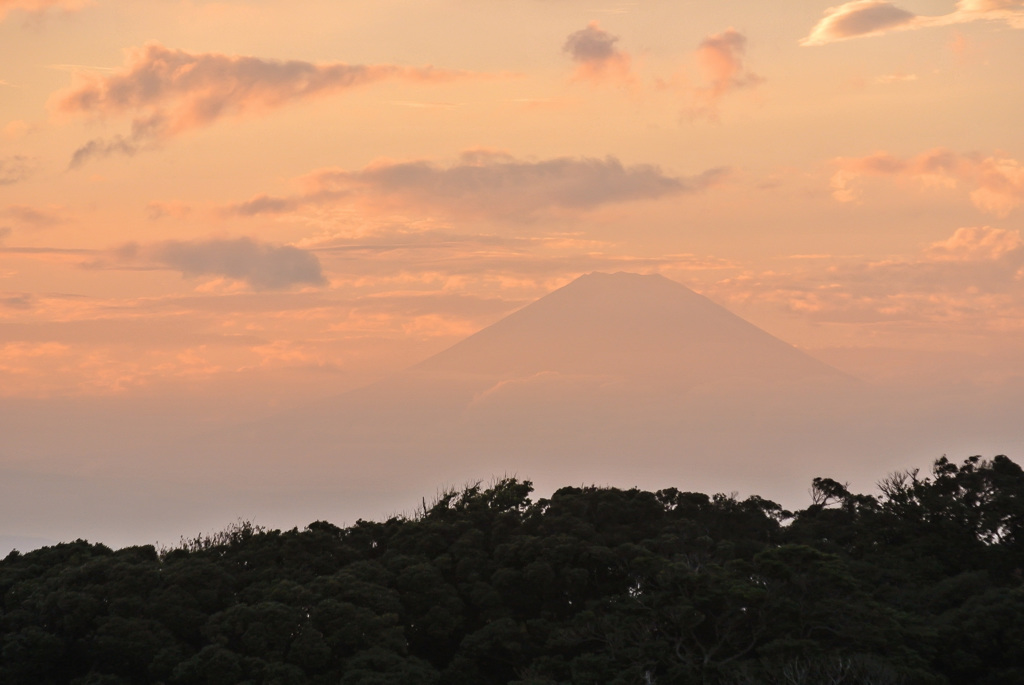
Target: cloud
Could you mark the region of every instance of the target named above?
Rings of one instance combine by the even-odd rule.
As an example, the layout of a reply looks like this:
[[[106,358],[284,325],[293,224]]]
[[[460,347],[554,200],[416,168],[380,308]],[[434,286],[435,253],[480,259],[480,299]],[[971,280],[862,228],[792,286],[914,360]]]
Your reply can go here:
[[[191,207],[187,206],[180,202],[164,202],[152,201],[147,204],[147,215],[149,219],[154,221],[169,217],[176,219],[185,219],[191,212]]]
[[[875,83],[886,85],[890,84],[916,81],[918,78],[916,74],[893,73],[895,74],[886,74],[878,76],[874,80]]]
[[[1012,253],[1019,253],[1024,245],[1019,231],[992,228],[987,227],[966,227],[957,229],[950,238],[933,243],[926,251],[928,258],[938,261],[992,261],[999,260]]]
[[[301,180],[305,190],[302,195],[281,198],[261,195],[229,208],[231,212],[247,215],[291,211],[303,205],[330,202],[368,203],[380,206],[399,206],[441,210],[454,215],[520,221],[533,219],[542,214],[563,211],[587,211],[605,205],[702,191],[722,182],[730,171],[724,168],[710,169],[692,177],[674,177],[653,165],[624,165],[616,158],[561,157],[538,161],[522,161],[504,153],[478,150],[464,153],[457,164],[446,167],[428,161],[378,162],[355,172],[331,168],[314,171]]]
[[[76,11],[93,3],[89,0],[0,0],[0,21],[12,10],[18,10],[32,14],[41,14],[53,8],[67,12]]]
[[[384,293],[407,294],[441,291],[472,298],[491,297],[501,300],[516,300],[507,306],[510,311],[566,283],[577,275],[594,271],[625,271],[656,272],[672,275],[736,270],[736,263],[717,258],[683,253],[666,253],[650,256],[638,256],[625,252],[621,244],[589,238],[585,233],[557,233],[537,236],[458,233],[445,229],[424,229],[421,225],[403,226],[393,224],[356,235],[346,231],[323,234],[307,243],[330,268],[332,275],[332,292],[343,292],[351,288],[369,294],[375,303]]]
[[[458,229],[425,220],[408,226],[391,224],[377,231],[333,222],[319,235],[295,246],[315,255],[331,285],[261,290],[242,278],[222,275],[229,269],[200,266],[147,243],[120,250],[43,252],[44,248],[21,249],[4,255],[9,267],[19,267],[18,260],[60,259],[67,268],[85,264],[111,270],[161,270],[172,277],[193,266],[183,291],[164,295],[120,293],[108,297],[36,292],[29,310],[9,309],[25,304],[18,291],[0,292],[0,340],[27,343],[58,342],[69,346],[65,357],[37,357],[15,364],[18,383],[0,383],[0,394],[100,393],[212,376],[210,389],[222,389],[256,369],[294,383],[307,378],[327,395],[362,384],[414,363],[586,272],[628,270],[681,275],[734,273],[736,265],[701,255],[664,253],[633,255],[626,246],[589,236],[585,230],[531,236],[525,231],[486,233],[476,221]]]
[[[9,227],[3,226],[5,227],[0,227],[0,244],[12,233],[12,229]]]
[[[1024,28],[1024,0],[958,0],[954,13],[937,18],[948,23],[964,23],[977,20],[985,20],[1004,21],[1013,28]]]
[[[11,254],[37,256],[43,257],[54,256],[61,258],[69,256],[77,256],[94,254],[95,250],[83,248],[65,248],[43,247],[1,247],[0,252],[7,254]]]
[[[599,81],[615,81],[625,83],[631,82],[630,69],[630,55],[615,48],[615,44],[620,39],[600,28],[598,21],[591,21],[584,29],[576,31],[568,36],[563,46],[563,51],[577,63],[575,78],[583,80]]]
[[[739,89],[753,87],[764,82],[763,78],[749,71],[745,63],[745,58],[747,38],[732,27],[721,33],[709,35],[699,45],[696,52],[697,60],[709,86],[696,90],[697,103],[691,113],[712,118],[717,118],[717,105],[720,99],[727,94]]]
[[[855,0],[839,6],[828,8],[824,17],[800,43],[805,46],[820,45],[856,37],[878,35],[899,28],[909,28],[918,21],[917,15],[899,8],[892,4],[883,0]]]
[[[244,237],[236,239],[218,239],[202,241],[168,241],[145,245],[133,243],[122,246],[112,254],[116,265],[137,265],[178,270],[185,276],[211,276],[224,277],[248,283],[254,290],[280,290],[299,285],[322,285],[326,283],[318,258],[310,252],[292,246],[269,244]],[[96,267],[110,266],[104,263],[94,263]]]
[[[831,178],[834,198],[842,202],[851,202],[859,199],[861,191],[856,182],[863,176],[890,176],[915,180],[926,187],[955,188],[961,184],[968,186],[971,202],[982,211],[1002,218],[1024,203],[1024,165],[1012,158],[954,153],[941,147],[904,160],[882,152],[859,158],[838,158],[833,162],[838,168]]]
[[[973,331],[1024,329],[1024,240],[1018,231],[981,226],[959,228],[948,238],[932,243],[915,256],[866,261],[861,259],[828,257],[800,262],[814,266],[787,272],[775,271],[719,281],[713,288],[719,296],[736,301],[760,301],[774,303],[815,321],[838,323],[901,323],[920,326],[941,326],[971,322]]]
[[[263,194],[259,194],[248,200],[233,206],[231,210],[235,213],[245,216],[250,216],[269,213],[281,213],[295,210],[304,203],[303,198],[276,198]],[[305,198],[308,200],[313,198]]]
[[[143,148],[151,147],[144,136],[134,133],[129,137],[118,135],[106,140],[101,138],[93,139],[75,150],[69,163],[68,169],[76,169],[86,162],[92,159],[100,159],[116,155],[133,156]],[[133,124],[133,132],[137,128]]]
[[[10,309],[21,310],[27,310],[33,307],[35,296],[28,293],[21,293],[17,294],[4,294],[0,295],[0,306]]]
[[[392,65],[357,65],[341,63],[316,64],[302,61],[279,61],[217,53],[192,53],[149,42],[144,47],[128,49],[124,67],[112,73],[101,73],[79,70],[71,87],[52,95],[50,106],[56,113],[70,115],[118,116],[128,114],[134,116],[130,135],[90,141],[76,151],[71,163],[73,168],[92,158],[115,154],[132,155],[148,146],[189,130],[210,125],[221,118],[267,111],[287,104],[390,79],[429,83],[449,81],[464,76],[465,72],[436,69],[432,67],[404,67]]]
[[[953,12],[944,15],[930,16],[917,15],[883,0],[855,0],[826,10],[825,15],[800,44],[806,46],[817,46],[854,38],[876,36],[895,31],[965,23],[983,20],[1004,22],[1013,28],[1024,28],[1024,0],[959,0]]]
[[[65,222],[65,218],[54,212],[41,210],[25,205],[9,205],[4,210],[0,210],[0,214],[7,216],[33,228],[48,228]]]
[[[718,103],[725,96],[738,90],[753,87],[763,83],[765,79],[751,71],[746,64],[747,37],[731,26],[723,32],[706,36],[695,49],[693,56],[699,76],[687,76],[682,69],[666,78],[654,78],[652,86],[657,91],[679,91],[687,98],[687,105],[684,113],[691,118],[718,119]],[[643,80],[632,72],[631,55],[615,47],[620,38],[606,31],[595,21],[591,21],[585,28],[568,35],[562,49],[577,65],[573,80],[585,80],[597,83],[614,83],[639,89]]]
[[[24,180],[30,175],[30,165],[29,160],[26,156],[20,155],[16,155],[0,158],[0,185],[10,185]]]

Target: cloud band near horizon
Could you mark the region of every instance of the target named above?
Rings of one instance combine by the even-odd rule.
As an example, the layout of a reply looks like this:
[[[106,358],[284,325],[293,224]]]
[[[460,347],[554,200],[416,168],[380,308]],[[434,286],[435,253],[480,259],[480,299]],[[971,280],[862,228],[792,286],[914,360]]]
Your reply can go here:
[[[885,176],[914,180],[924,185],[953,188],[960,184],[967,186],[971,201],[980,211],[1000,217],[1006,217],[1024,202],[1024,164],[1013,158],[975,154],[959,154],[943,148],[937,148],[906,159],[879,152],[864,157],[835,159],[833,163],[837,168],[831,179],[834,198],[841,202],[851,202],[859,199],[861,193],[856,181],[864,176]]]

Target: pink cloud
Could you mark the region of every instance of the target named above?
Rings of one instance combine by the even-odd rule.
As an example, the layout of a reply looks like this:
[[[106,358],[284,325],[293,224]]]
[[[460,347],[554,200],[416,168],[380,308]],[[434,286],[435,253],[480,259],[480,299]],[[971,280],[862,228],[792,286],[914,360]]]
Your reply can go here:
[[[158,220],[169,217],[180,220],[186,218],[191,212],[191,207],[180,202],[164,202],[152,201],[147,204],[147,215],[150,220]]]
[[[956,12],[961,14],[976,13],[992,14],[999,13],[1015,12],[1024,9],[1024,1],[1020,0],[959,0],[956,5]],[[999,19],[1006,15],[1000,14]]]
[[[919,20],[916,15],[883,0],[855,0],[827,10],[824,17],[800,43],[805,46],[822,45],[852,38],[879,35],[893,30],[910,28]]]
[[[24,205],[9,205],[4,209],[0,211],[0,215],[9,217],[26,226],[33,228],[49,228],[64,223],[67,219],[56,211],[39,209],[35,207]]]
[[[751,71],[746,64],[747,37],[732,27],[722,32],[709,35],[700,42],[693,54],[698,77],[687,77],[681,70],[667,78],[654,78],[653,85],[655,90],[681,91],[687,101],[685,113],[692,118],[717,119],[719,102],[728,94],[763,83],[764,79]],[[620,38],[602,29],[597,21],[591,21],[586,27],[569,35],[562,49],[577,65],[573,78],[594,83],[622,85],[639,88],[643,80],[633,72],[631,55],[615,47]]]
[[[1015,159],[989,157],[977,162],[973,170],[977,185],[971,193],[971,199],[978,208],[997,216],[1005,216],[1024,202],[1024,165]]]
[[[805,46],[816,46],[856,38],[882,35],[890,32],[981,21],[1001,21],[1014,28],[1024,28],[1024,0],[961,0],[957,2],[954,11],[945,15],[931,16],[917,15],[884,0],[855,0],[827,9],[825,15],[812,29],[809,35],[800,42]]]
[[[926,251],[927,258],[938,261],[987,261],[998,260],[1011,253],[1020,254],[1024,244],[1019,231],[986,227],[968,227],[958,228],[950,238],[933,243]]]
[[[91,0],[0,0],[0,21],[11,11],[18,10],[32,14],[41,14],[49,10],[55,9],[68,12],[75,11],[92,4]]]
[[[9,185],[17,183],[24,180],[30,175],[31,167],[29,158],[23,155],[15,155],[6,157],[0,157],[0,185]]]
[[[630,66],[631,59],[629,55],[615,47],[619,38],[602,29],[597,21],[591,21],[585,28],[568,35],[562,50],[569,55],[577,65],[575,79],[597,82],[613,82],[626,84],[632,81]]]
[[[832,176],[833,197],[842,202],[850,202],[859,199],[861,192],[857,182],[863,176],[889,176],[914,180],[927,187],[955,188],[961,185],[968,187],[970,200],[981,211],[1003,218],[1024,202],[1024,165],[1012,158],[990,156],[986,157],[976,154],[959,154],[940,148],[907,159],[897,158],[883,151],[859,158],[839,158],[833,161],[838,170]]]
[[[263,112],[295,102],[389,79],[428,83],[442,82],[465,76],[462,72],[423,67],[403,67],[392,65],[356,65],[340,63],[317,64],[300,61],[278,61],[216,53],[191,53],[152,43],[128,50],[123,68],[111,74],[77,73],[74,85],[53,95],[50,107],[59,114],[108,116],[133,115],[130,135],[91,141],[77,150],[71,164],[77,166],[92,157],[114,154],[131,154],[158,141],[198,127],[208,126],[223,117]]]
[[[256,291],[282,290],[301,285],[326,285],[318,258],[310,252],[290,245],[277,245],[243,237],[235,239],[218,239],[194,241],[166,241],[143,245],[131,243],[114,250],[109,260],[101,260],[88,264],[91,268],[164,268],[176,270],[189,277],[211,277],[226,278],[246,283]]]
[[[445,167],[429,161],[381,161],[354,172],[340,169],[319,169],[301,179],[302,194],[286,197],[260,195],[230,208],[230,212],[246,215],[292,211],[304,205],[342,202],[368,204],[383,207],[396,206],[443,212],[457,216],[519,221],[530,220],[544,213],[588,211],[605,205],[702,191],[724,180],[729,171],[722,168],[711,169],[692,177],[670,176],[654,165],[624,165],[612,156],[601,159],[563,157],[537,161],[523,161],[501,152],[475,150],[464,154],[458,163]]]
[[[745,59],[747,38],[732,27],[721,33],[709,35],[699,44],[695,56],[709,86],[696,90],[697,105],[693,113],[713,118],[717,117],[717,106],[722,97],[736,90],[755,86],[764,82],[763,78],[750,71],[746,66]]]
[[[983,226],[959,228],[949,237],[926,246],[919,255],[873,260],[832,257],[800,261],[801,267],[787,272],[782,270],[721,280],[710,289],[720,297],[734,301],[771,303],[816,321],[833,323],[894,324],[931,327],[970,322],[974,330],[1024,330],[1024,241],[1019,232]]]

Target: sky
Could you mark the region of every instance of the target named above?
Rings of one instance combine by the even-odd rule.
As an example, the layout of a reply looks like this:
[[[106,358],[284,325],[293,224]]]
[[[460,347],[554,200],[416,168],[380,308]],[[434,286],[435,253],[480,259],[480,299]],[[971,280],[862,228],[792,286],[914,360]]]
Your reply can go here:
[[[164,0],[0,0],[0,402],[6,411],[53,417],[68,407],[145,407],[209,420],[277,411],[364,385],[432,355],[586,272],[658,273],[685,284],[770,332],[853,375],[870,380],[1013,385],[1024,377],[1024,89],[1024,0],[792,0],[783,8],[764,2],[521,0],[240,1]],[[8,474],[33,471],[28,428],[0,454]]]

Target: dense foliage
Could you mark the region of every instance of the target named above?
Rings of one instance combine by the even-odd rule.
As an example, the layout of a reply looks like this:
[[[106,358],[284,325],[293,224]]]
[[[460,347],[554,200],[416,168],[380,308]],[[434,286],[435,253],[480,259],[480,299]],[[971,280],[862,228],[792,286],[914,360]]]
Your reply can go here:
[[[927,478],[912,472],[887,477],[878,496],[858,495],[831,479],[814,480],[811,506],[792,515],[770,501],[664,490],[652,492],[606,488],[563,488],[547,499],[530,502],[531,484],[511,479],[446,494],[417,515],[341,528],[319,521],[300,531],[266,531],[247,523],[158,552],[150,546],[113,550],[79,540],[0,560],[0,683],[328,683],[380,685],[579,684],[636,684],[1024,683],[1024,471],[1005,456],[988,461],[973,457],[958,465],[941,458]]]

